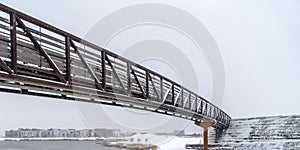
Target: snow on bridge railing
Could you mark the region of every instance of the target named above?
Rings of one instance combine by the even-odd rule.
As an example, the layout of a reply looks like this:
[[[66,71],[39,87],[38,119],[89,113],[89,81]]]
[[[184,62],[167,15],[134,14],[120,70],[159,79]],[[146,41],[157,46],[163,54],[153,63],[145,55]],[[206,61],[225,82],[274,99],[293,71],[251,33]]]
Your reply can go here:
[[[102,97],[112,99],[113,105],[117,105],[114,100],[127,100],[126,102],[158,109],[154,111],[161,110],[167,112],[171,112],[179,117],[196,121],[207,120],[215,120],[219,123],[214,127],[220,128],[224,128],[228,127],[231,119],[226,113],[202,97],[168,78],[157,73],[114,53],[64,31],[4,5],[0,4],[1,15],[0,20],[0,80],[19,81],[16,83],[23,85],[25,81],[32,89],[47,88],[48,94],[43,93],[31,92],[27,89],[13,90],[1,89],[4,91],[68,99],[81,99],[70,96],[74,92],[90,97],[93,92],[95,97]],[[52,88],[63,90],[61,94]]]

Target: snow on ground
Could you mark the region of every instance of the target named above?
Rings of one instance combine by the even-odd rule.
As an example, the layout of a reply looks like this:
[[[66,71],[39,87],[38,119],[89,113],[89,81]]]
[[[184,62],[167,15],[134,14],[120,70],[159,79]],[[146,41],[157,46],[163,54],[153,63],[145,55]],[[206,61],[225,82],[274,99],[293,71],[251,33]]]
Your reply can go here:
[[[158,145],[161,150],[185,150],[185,145],[188,144],[197,144],[201,142],[202,144],[202,140],[201,138],[197,138],[193,137],[194,138],[188,137],[176,137],[167,142],[161,145]]]
[[[160,149],[161,150],[184,150],[186,144],[196,144],[201,142],[201,138],[189,137],[179,137],[168,135],[163,135],[145,134],[136,134],[134,135],[126,138],[124,139],[128,141],[112,142],[115,144],[119,143],[128,144],[149,144],[158,146]]]
[[[119,138],[117,139],[122,139],[127,141],[112,142],[112,143],[117,144],[117,143],[130,144],[149,144],[158,146],[160,150],[185,150],[185,145],[188,144],[193,144],[202,143],[202,138],[188,137],[180,137],[168,135],[164,135],[144,134],[136,134],[134,135],[129,137],[123,138]],[[53,140],[93,140],[102,139],[100,138],[65,138],[60,137],[56,138],[0,138],[0,141],[9,140],[18,141],[26,139],[27,140],[46,140],[44,141]],[[108,139],[112,139],[114,138],[110,138]]]

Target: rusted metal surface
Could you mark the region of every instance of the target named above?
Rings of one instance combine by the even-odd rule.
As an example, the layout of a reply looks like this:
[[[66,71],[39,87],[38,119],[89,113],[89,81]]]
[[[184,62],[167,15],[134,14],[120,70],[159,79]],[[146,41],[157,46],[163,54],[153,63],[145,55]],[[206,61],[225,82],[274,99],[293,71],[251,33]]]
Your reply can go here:
[[[65,37],[65,47],[66,63],[66,79],[69,85],[71,82],[71,65],[70,52],[71,54],[70,50],[71,42],[70,44],[70,39],[69,37]]]
[[[158,73],[148,69],[112,52],[48,24],[25,14],[0,4],[0,46],[0,81],[4,86],[0,87],[1,91],[23,94],[58,98],[72,100],[80,100],[93,103],[109,104],[118,106],[127,107],[129,103],[134,108],[139,108],[137,106],[143,106],[146,110],[175,116],[195,121],[208,121],[217,120],[216,128],[227,128],[232,118],[223,111],[202,97],[177,83]],[[83,95],[84,99],[71,97],[74,93]],[[42,92],[47,88],[47,93]]]
[[[14,73],[17,73],[17,51],[16,44],[17,46],[16,35],[16,15],[12,13],[10,15],[10,32],[11,48],[11,59],[12,63],[11,64],[11,68],[13,69]]]
[[[123,89],[125,90],[125,86],[123,84],[116,71],[112,63],[108,57],[106,56],[108,55],[103,54],[105,55],[105,59],[108,63],[109,67],[110,66],[113,73],[119,84],[122,88]]]
[[[208,150],[209,145],[208,142],[208,128],[216,125],[218,123],[216,122],[218,121],[214,120],[210,122],[197,122],[196,120],[195,124],[198,126],[199,126],[203,128],[203,150]]]
[[[142,94],[143,98],[147,98],[147,97],[143,88],[134,70],[134,69],[131,68],[132,73],[136,82],[137,82],[139,88]]]
[[[12,74],[13,72],[1,58],[0,59],[0,67],[7,72],[7,73]]]
[[[37,48],[38,51],[45,57],[47,61],[50,65],[59,79],[64,82],[65,82],[65,80],[56,64],[55,63],[48,54],[41,46],[37,41],[30,31],[23,22],[20,18],[16,17],[16,21],[17,20],[19,26],[23,29],[25,33],[29,38],[32,42],[35,48]]]

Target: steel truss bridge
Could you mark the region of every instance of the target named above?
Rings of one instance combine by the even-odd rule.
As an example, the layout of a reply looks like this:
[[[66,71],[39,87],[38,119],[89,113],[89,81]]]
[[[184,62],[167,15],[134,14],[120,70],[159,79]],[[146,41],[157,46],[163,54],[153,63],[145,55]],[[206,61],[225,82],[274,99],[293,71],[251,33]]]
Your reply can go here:
[[[227,128],[230,123],[231,117],[219,108],[200,96],[188,89],[157,73],[114,53],[41,21],[30,16],[1,4],[0,5],[0,91],[13,93],[55,98],[69,100],[76,100],[80,101],[140,109],[174,116],[198,122],[205,121],[218,121],[214,128]]]

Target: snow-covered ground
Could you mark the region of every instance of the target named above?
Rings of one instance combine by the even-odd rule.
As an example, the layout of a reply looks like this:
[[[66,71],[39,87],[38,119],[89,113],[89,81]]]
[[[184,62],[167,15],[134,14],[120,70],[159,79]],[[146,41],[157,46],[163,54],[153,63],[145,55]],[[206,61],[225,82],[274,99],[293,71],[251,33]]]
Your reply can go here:
[[[186,144],[196,144],[202,142],[200,136],[199,138],[191,137],[179,137],[167,135],[163,135],[145,134],[136,134],[134,135],[123,139],[128,141],[112,142],[115,144],[121,143],[126,144],[140,144],[155,145],[159,147],[159,149],[164,150],[184,150]]]
[[[192,137],[194,138],[186,137],[176,137],[167,142],[161,145],[158,145],[161,150],[185,150],[185,145],[188,144],[196,144],[201,142],[202,144],[202,138],[196,138]]]
[[[125,140],[127,141],[113,142],[111,143],[118,144],[116,143],[133,144],[141,144],[154,145],[158,146],[160,150],[184,150],[186,144],[193,144],[202,143],[202,138],[188,137],[180,137],[168,135],[164,135],[144,134],[136,134],[134,135],[129,137],[121,138],[117,138],[120,139]],[[14,141],[29,140],[49,141],[50,140],[81,140],[79,141],[89,140],[94,141],[92,140],[106,139],[104,138],[98,138],[94,137],[88,138],[69,138],[57,137],[54,137],[50,138],[0,138],[0,141],[10,140]],[[114,138],[110,138],[108,139],[112,139]]]
[[[300,115],[293,115],[289,116],[280,116],[260,117],[233,119],[228,129],[221,131],[214,130],[213,128],[209,129],[209,143],[215,145],[220,145],[214,150],[223,150],[225,146],[229,149],[258,150],[271,150],[275,149],[280,150],[300,150]]]

